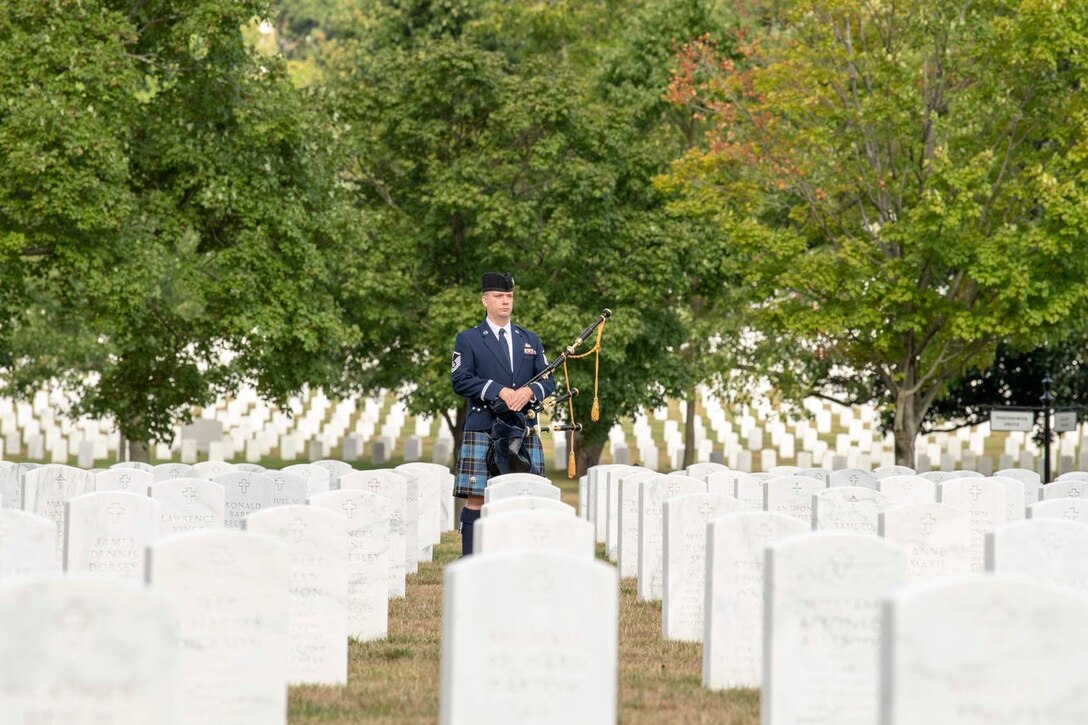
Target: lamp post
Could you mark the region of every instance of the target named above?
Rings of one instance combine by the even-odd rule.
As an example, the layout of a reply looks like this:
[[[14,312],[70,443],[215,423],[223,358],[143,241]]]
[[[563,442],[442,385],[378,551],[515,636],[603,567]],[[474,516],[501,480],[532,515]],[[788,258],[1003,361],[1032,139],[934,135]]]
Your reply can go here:
[[[1051,425],[1050,421],[1052,408],[1052,403],[1054,399],[1051,390],[1052,380],[1048,372],[1042,381],[1044,389],[1043,394],[1039,397],[1042,403],[1044,422],[1044,466],[1043,483],[1047,485],[1050,481],[1051,471]]]

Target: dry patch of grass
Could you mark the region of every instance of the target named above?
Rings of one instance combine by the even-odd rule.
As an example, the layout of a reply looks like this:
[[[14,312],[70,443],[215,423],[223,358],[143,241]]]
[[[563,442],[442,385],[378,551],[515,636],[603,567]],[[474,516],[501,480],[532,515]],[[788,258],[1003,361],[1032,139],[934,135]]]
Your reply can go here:
[[[438,720],[442,597],[442,567],[460,557],[460,539],[457,533],[446,533],[435,550],[435,561],[421,564],[418,574],[408,576],[407,598],[390,601],[388,639],[376,642],[351,642],[349,652],[349,684],[343,687],[302,686],[289,688],[289,722],[293,725],[341,724],[371,722],[404,723],[432,723]],[[661,637],[661,604],[636,601],[635,579],[624,579],[620,586],[619,659],[619,718],[621,723],[716,723],[724,725],[756,725],[760,719],[758,691],[710,692],[701,687],[702,645],[664,641]],[[577,507],[577,483],[556,476],[555,483],[563,488],[563,500]]]

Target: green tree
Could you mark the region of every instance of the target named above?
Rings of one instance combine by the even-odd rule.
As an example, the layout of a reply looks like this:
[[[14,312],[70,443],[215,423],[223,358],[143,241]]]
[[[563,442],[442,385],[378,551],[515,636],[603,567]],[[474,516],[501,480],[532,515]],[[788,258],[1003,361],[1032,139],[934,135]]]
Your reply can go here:
[[[263,11],[264,3],[207,0],[180,8],[170,2],[25,2],[0,5],[0,84],[9,99],[0,112],[0,195],[5,313],[0,330],[10,363],[5,376],[15,392],[26,392],[49,380],[60,379],[79,392],[76,412],[111,416],[142,456],[143,441],[171,439],[175,425],[188,419],[192,408],[249,379],[270,399],[281,400],[307,382],[318,383],[339,373],[331,362],[350,336],[328,287],[330,258],[360,224],[341,203],[332,166],[334,143],[317,98],[305,99],[288,84],[283,64],[253,54],[242,40],[241,26]]]
[[[927,410],[953,379],[991,361],[997,341],[1006,339],[1022,345],[1054,333],[1062,320],[1082,307],[1086,296],[1085,213],[1085,100],[1079,88],[1084,72],[1085,4],[1071,3],[1059,16],[1033,3],[961,3],[938,0],[906,4],[804,1],[793,4],[784,22],[739,44],[740,58],[719,51],[711,41],[687,46],[675,79],[674,99],[716,125],[703,147],[680,158],[659,186],[676,196],[676,209],[722,225],[744,272],[754,338],[800,350],[800,379],[818,386],[838,377],[880,380],[880,401],[892,412],[897,462],[913,463],[915,438]]]

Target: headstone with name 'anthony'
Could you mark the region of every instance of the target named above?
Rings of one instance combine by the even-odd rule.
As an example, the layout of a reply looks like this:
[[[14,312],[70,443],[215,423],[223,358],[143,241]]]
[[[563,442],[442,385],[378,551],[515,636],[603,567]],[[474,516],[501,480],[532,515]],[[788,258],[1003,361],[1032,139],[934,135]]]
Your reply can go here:
[[[112,468],[94,473],[94,490],[99,492],[106,491],[124,491],[141,495],[146,495],[150,487],[155,481],[153,473],[149,471],[145,471],[132,468]]]
[[[872,725],[879,717],[879,683],[876,666],[881,640],[881,603],[887,595],[905,581],[906,557],[901,547],[876,537],[841,532],[813,532],[780,540],[767,547],[766,559],[764,680],[761,701],[761,722],[765,725],[782,725],[803,722],[813,725]]]
[[[175,725],[176,684],[178,679],[178,625],[173,603],[135,583],[110,581],[82,574],[27,579],[0,587],[0,621],[7,623],[0,630],[0,698],[0,722],[24,725],[32,723],[122,723],[134,725]]]
[[[290,584],[290,562],[286,546],[271,538],[241,531],[221,529],[216,531],[192,531],[164,538],[149,548],[148,581],[153,591],[161,593],[178,607],[180,671],[177,680],[177,725],[245,725],[252,723],[286,724],[287,707],[288,588]]]
[[[221,529],[225,527],[225,488],[219,484],[202,478],[173,478],[153,484],[150,490],[150,497],[161,504],[160,537],[188,531],[210,529]]]
[[[146,547],[158,539],[162,505],[149,497],[123,491],[90,492],[66,501],[65,546],[64,569],[69,572],[80,571],[139,581],[143,579]]]
[[[525,550],[466,557],[447,566],[444,571],[441,664],[440,724],[445,725],[468,722],[478,725],[505,725],[509,723],[560,722],[613,723],[617,721],[617,666],[618,576],[615,568],[601,561],[561,553]],[[480,627],[479,612],[487,612],[487,627]]]
[[[340,481],[341,490],[361,490],[384,497],[390,503],[389,564],[389,598],[405,597],[405,590],[407,551],[407,508],[406,495],[407,481],[406,477],[388,469],[376,469],[368,471],[357,471],[343,476]]]
[[[811,525],[812,519],[812,496],[828,488],[823,482],[806,476],[797,475],[772,478],[764,484],[764,510],[771,512],[793,516]]]
[[[703,686],[710,689],[759,688],[762,683],[763,648],[764,564],[765,549],[768,545],[784,537],[809,531],[809,526],[793,517],[759,511],[745,511],[712,519],[709,523],[707,545],[707,590],[704,633],[702,678]]]
[[[61,565],[56,558],[55,545],[55,526],[51,521],[36,515],[13,509],[0,509],[0,582],[31,575],[60,573]]]
[[[1027,722],[1051,725],[1079,725],[1088,721],[1088,629],[1083,625],[1088,598],[1080,592],[1029,581],[1010,575],[965,574],[912,585],[895,591],[885,606],[881,670],[882,723],[942,725],[1020,725]]]
[[[674,497],[663,502],[663,516],[662,635],[665,639],[698,642],[702,640],[704,629],[707,524],[711,519],[745,510],[745,505],[737,499],[719,494],[698,493]]]
[[[286,505],[255,512],[244,520],[244,530],[269,536],[285,544],[291,561],[288,627],[288,682],[293,684],[343,685],[347,680],[348,555],[349,525],[345,516],[318,507]]]
[[[324,508],[344,516],[348,522],[348,635],[361,641],[385,638],[388,632],[389,566],[389,544],[393,502],[383,496],[367,491],[352,489],[343,489],[316,495],[308,500],[309,505]]]
[[[879,515],[879,534],[886,539],[905,547],[907,554],[907,581],[912,582],[971,571],[972,538],[970,517],[967,512],[945,504],[931,503],[920,503],[891,507]]]

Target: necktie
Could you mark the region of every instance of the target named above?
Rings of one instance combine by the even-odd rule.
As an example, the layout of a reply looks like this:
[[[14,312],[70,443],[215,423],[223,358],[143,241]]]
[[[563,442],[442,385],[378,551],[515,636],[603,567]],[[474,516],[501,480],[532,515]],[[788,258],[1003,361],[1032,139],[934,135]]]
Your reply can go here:
[[[513,373],[512,357],[512,353],[505,329],[499,329],[499,340],[510,364],[510,369]]]

